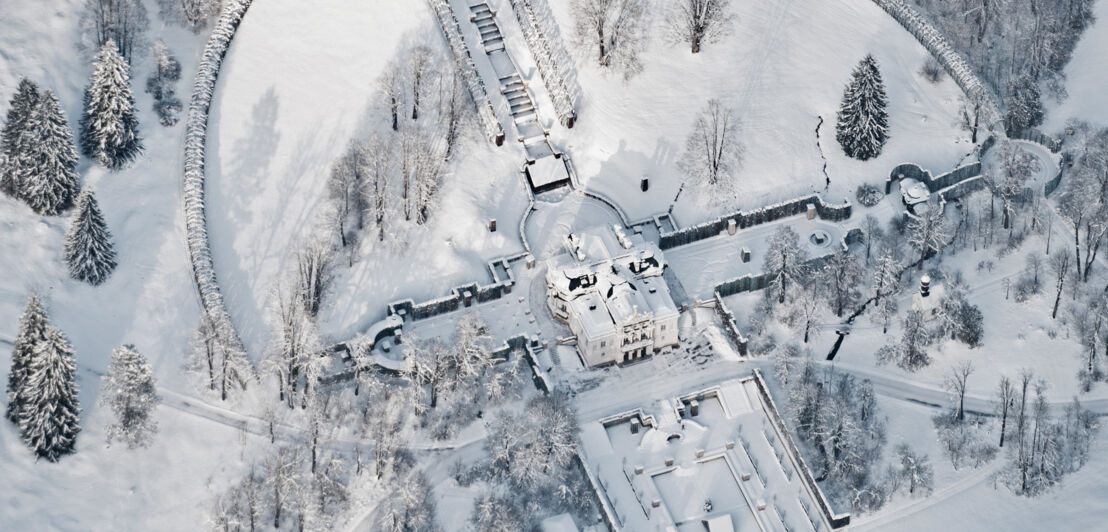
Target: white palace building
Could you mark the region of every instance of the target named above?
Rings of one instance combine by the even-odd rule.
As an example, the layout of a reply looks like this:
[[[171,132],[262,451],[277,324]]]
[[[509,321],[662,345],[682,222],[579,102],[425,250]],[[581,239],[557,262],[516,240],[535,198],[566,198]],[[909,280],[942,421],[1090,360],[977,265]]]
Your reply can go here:
[[[570,234],[566,240],[566,252],[548,259],[547,283],[548,305],[555,317],[567,323],[577,338],[579,352],[588,366],[620,364],[636,360],[678,343],[678,312],[663,276],[665,264],[661,249],[637,235],[628,236],[620,226],[591,228],[579,234]]]

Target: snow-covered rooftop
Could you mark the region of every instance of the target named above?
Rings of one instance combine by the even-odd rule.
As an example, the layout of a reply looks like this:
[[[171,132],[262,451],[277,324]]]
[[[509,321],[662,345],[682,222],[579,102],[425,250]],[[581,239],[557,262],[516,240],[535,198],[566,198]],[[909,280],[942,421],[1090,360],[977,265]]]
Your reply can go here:
[[[531,182],[532,187],[537,190],[564,182],[568,183],[569,175],[564,159],[559,156],[549,156],[536,159],[534,162],[525,166],[525,170]]]
[[[755,377],[747,377],[657,403],[654,411],[618,416],[616,422],[593,422],[582,426],[582,439],[587,465],[595,471],[623,527],[628,530],[811,530],[811,519],[820,520],[818,514],[809,515],[807,508],[818,508],[811,498],[803,485],[798,463],[789,454],[768,413],[774,408],[763,399]]]

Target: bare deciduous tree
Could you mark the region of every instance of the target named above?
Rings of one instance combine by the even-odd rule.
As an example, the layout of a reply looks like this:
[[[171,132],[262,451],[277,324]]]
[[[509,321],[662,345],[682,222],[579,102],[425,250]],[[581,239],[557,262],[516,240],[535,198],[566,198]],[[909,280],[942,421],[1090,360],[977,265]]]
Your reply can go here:
[[[330,279],[330,270],[333,257],[333,251],[329,241],[318,239],[314,239],[296,251],[296,277],[298,297],[308,315],[313,318],[318,314],[321,304],[323,295]]]
[[[952,370],[943,384],[951,394],[957,397],[957,403],[956,418],[960,421],[965,420],[964,404],[968,381],[968,377],[974,372],[974,367],[971,361],[965,361],[950,369]]]
[[[434,80],[429,78],[436,75],[437,71],[433,67],[433,56],[429,48],[421,45],[413,48],[409,53],[408,72],[411,89],[412,121],[419,120],[421,102]]]
[[[740,168],[743,150],[739,135],[742,124],[733,110],[718,99],[711,99],[694,123],[692,132],[687,139],[685,152],[678,164],[691,182],[708,188],[712,194],[719,194],[717,188],[730,189],[734,187],[734,178]]]
[[[1010,379],[1004,375],[999,382],[997,390],[997,406],[1001,419],[1001,425],[999,447],[1003,448],[1007,427],[1007,420],[1010,411],[1014,404],[1015,390]]]
[[[898,310],[898,304],[894,296],[899,290],[899,284],[901,269],[901,265],[893,256],[891,252],[887,252],[877,259],[872,286],[874,293],[875,317],[881,324],[883,328],[883,334],[887,333],[890,322]]]
[[[272,495],[272,505],[274,513],[274,527],[280,529],[282,514],[293,496],[297,493],[299,485],[303,480],[302,458],[298,448],[282,447],[276,452],[267,457],[265,465],[267,472],[266,487]]]
[[[249,360],[233,339],[235,333],[225,321],[214,321],[204,314],[196,332],[191,341],[192,353],[189,364],[190,370],[197,374],[206,375],[209,389],[219,393],[221,400],[226,400],[237,384],[242,390],[246,390],[248,383],[255,375]]]
[[[911,218],[908,224],[908,243],[920,252],[919,267],[921,270],[924,260],[932,253],[938,253],[950,240],[947,224],[938,204],[931,202],[926,205],[926,211],[921,213],[917,216]]]
[[[1052,319],[1056,319],[1064,287],[1065,279],[1068,273],[1072,255],[1063,249],[1057,251],[1050,257],[1049,262],[1050,267],[1056,276],[1056,299],[1053,306],[1052,315]]]
[[[846,311],[856,306],[861,296],[860,287],[863,283],[864,272],[856,257],[848,251],[839,251],[826,259],[822,268],[817,275],[817,281],[824,292],[836,316],[842,317]]]
[[[279,379],[279,399],[287,403],[289,408],[293,408],[298,394],[302,395],[302,405],[306,407],[310,385],[316,376],[316,368],[322,348],[315,324],[306,309],[298,290],[283,290],[279,282],[274,291],[271,312],[271,318],[276,336],[271,343],[268,363],[271,370]]]
[[[404,72],[401,67],[394,58],[385,69],[378,82],[379,92],[387,107],[391,116],[391,127],[393,131],[399,131],[400,127],[400,111],[406,94]]]
[[[97,50],[110,40],[115,42],[119,52],[129,63],[133,63],[134,51],[144,49],[143,41],[149,22],[145,6],[141,0],[86,0],[86,11],[83,23],[87,35],[91,37],[90,47]]]
[[[729,33],[734,16],[730,11],[730,0],[677,0],[673,5],[669,14],[673,34],[678,41],[690,44],[692,54],[700,53],[702,44],[712,43]]]
[[[645,45],[646,34],[645,30],[648,4],[647,0],[572,0],[570,6],[574,18],[577,41],[582,48],[597,53],[598,63],[601,67],[610,68],[622,71],[627,78],[642,70],[639,55]]]

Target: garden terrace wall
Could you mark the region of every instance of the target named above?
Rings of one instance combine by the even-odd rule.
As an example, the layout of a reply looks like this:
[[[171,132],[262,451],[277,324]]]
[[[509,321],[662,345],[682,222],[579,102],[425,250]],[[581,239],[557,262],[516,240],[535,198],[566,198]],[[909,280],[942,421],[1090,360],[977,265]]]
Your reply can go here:
[[[531,0],[509,0],[542,79],[546,87],[562,125],[572,129],[576,119],[576,113],[564,70],[555,58],[555,52],[550,39],[542,27]]]
[[[489,262],[487,266],[493,282],[483,285],[473,282],[452,288],[449,295],[416,304],[411,298],[389,303],[386,315],[397,315],[406,320],[420,320],[459,310],[474,305],[499,299],[510,293],[515,280],[507,261],[514,259],[503,258]],[[505,273],[506,278],[500,275],[501,270]]]
[[[806,196],[747,212],[739,211],[714,220],[676,231],[661,234],[659,238],[659,247],[665,250],[716,236],[727,230],[728,222],[734,219],[739,229],[757,225],[804,213],[808,205],[812,205],[821,219],[838,222],[848,219],[853,211],[850,201],[837,205],[827,204],[817,193]]]
[[[455,62],[456,69],[465,80],[484,130],[486,137],[498,146],[502,145],[505,137],[502,125],[496,115],[484,83],[471,56],[469,48],[463,37],[460,24],[452,9],[448,0],[428,0],[442,31]]]
[[[1038,129],[1030,128],[1009,135],[1010,138],[1024,140],[1037,143],[1044,146],[1053,153],[1060,153],[1062,146],[1062,141],[1045,134]]]
[[[725,331],[731,340],[735,345],[740,355],[745,357],[748,353],[748,345],[749,341],[740,331],[736,320],[733,313],[726,305],[719,290],[714,291],[715,309],[723,324]]]
[[[985,177],[979,175],[955,184],[943,190],[939,194],[941,203],[945,204],[948,201],[962,197],[978,190],[984,189],[986,185]]]
[[[186,125],[183,185],[183,206],[185,217],[187,245],[194,278],[205,315],[226,338],[222,339],[231,347],[246,352],[228,314],[216,277],[205,218],[205,152],[209,112],[220,67],[242,18],[251,4],[251,0],[231,0],[226,2],[206,44],[194,83]]]
[[[927,186],[930,192],[934,193],[950,187],[962,182],[981,175],[982,167],[981,162],[974,162],[933,178],[929,171],[923,169],[917,165],[911,163],[907,163],[896,166],[890,173],[886,183],[886,194],[891,193],[894,184],[903,179],[914,179],[923,183]]]
[[[1042,133],[1039,129],[1029,128],[1009,136],[1012,138],[1036,143],[1045,147],[1051,152],[1056,154],[1061,152],[1063,141]],[[1044,185],[1043,192],[1045,196],[1049,196],[1060,186],[1064,173],[1064,169],[1070,161],[1069,154],[1063,154],[1062,158],[1062,162],[1056,175]]]
[[[873,0],[920,42],[937,60],[970,99],[982,105],[983,121],[987,129],[1003,136],[1004,132],[1000,108],[992,92],[980,79],[960,54],[953,48],[942,34],[916,11],[902,0]]]
[[[1060,185],[1063,179],[1065,164],[1060,165],[1060,166],[1056,176],[1044,184],[1044,196],[1050,196]]]

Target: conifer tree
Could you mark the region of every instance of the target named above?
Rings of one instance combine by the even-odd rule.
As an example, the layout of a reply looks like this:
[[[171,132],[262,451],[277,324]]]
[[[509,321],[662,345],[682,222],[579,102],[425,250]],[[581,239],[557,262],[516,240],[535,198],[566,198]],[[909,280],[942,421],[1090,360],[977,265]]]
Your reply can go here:
[[[27,128],[26,124],[33,111],[37,106],[40,97],[37,85],[31,80],[24,78],[20,81],[17,91],[11,100],[4,125],[0,133],[0,191],[10,196],[18,197],[19,185],[18,178],[22,165],[21,154],[26,144],[23,135]]]
[[[130,67],[120,54],[114,42],[109,40],[102,46],[95,59],[89,85],[85,93],[84,113],[80,122],[81,134],[81,150],[87,157],[92,157],[109,169],[118,170],[138,156],[142,150],[141,140],[138,133],[138,123],[134,109],[134,101],[130,85]]]
[[[25,149],[24,157],[29,166],[23,169],[19,194],[35,212],[44,215],[55,215],[72,207],[79,189],[79,178],[76,168],[78,159],[72,133],[57,99],[51,91],[47,90],[43,94],[36,109],[28,123],[27,137],[30,141]]]
[[[80,431],[78,389],[75,378],[76,368],[71,346],[61,331],[55,327],[46,325],[43,341],[35,345],[27,377],[27,401],[21,410],[19,425],[24,442],[41,458],[54,462],[64,455],[75,451],[76,436]]]
[[[887,99],[884,86],[878,66],[872,55],[867,55],[854,70],[851,81],[846,88],[838,116],[837,129],[837,139],[846,154],[851,157],[862,160],[867,160],[878,156],[888,137]]]
[[[97,202],[90,189],[86,189],[79,197],[77,214],[67,234],[64,250],[71,277],[75,279],[88,282],[93,285],[99,285],[109,277],[117,264],[110,233],[107,228]]]
[[[157,423],[151,418],[152,410],[160,401],[155,389],[155,381],[150,367],[145,358],[131,345],[122,345],[112,353],[112,361],[107,374],[104,378],[103,391],[100,398],[101,404],[111,408],[116,418],[116,423],[109,426],[107,431],[109,439],[117,439],[126,443],[130,449],[147,446],[152,435],[157,429]]]
[[[36,294],[32,293],[28,301],[24,312],[19,319],[19,331],[14,343],[14,347],[7,388],[8,402],[5,415],[11,422],[18,423],[21,410],[27,399],[26,382],[34,347],[44,341],[48,318],[41,302]]]

